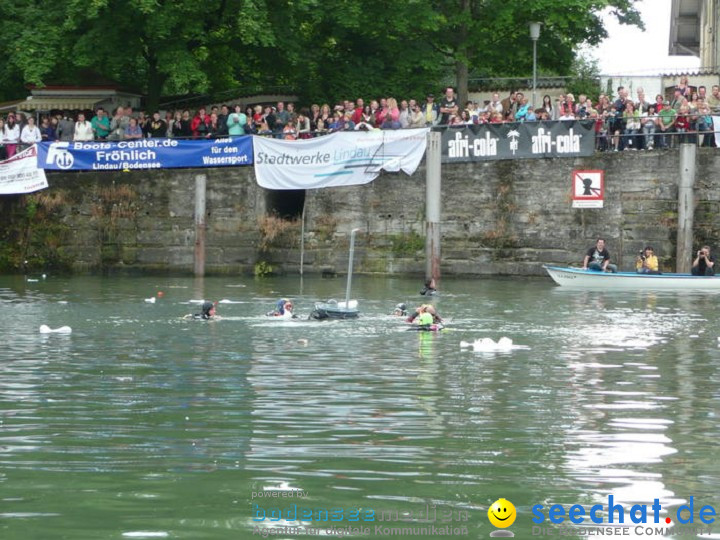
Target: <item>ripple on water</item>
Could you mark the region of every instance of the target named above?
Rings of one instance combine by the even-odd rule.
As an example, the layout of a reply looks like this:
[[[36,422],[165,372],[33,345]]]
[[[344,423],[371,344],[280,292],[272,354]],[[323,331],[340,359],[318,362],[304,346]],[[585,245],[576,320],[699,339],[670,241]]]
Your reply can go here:
[[[174,536],[176,531],[199,538],[227,537],[214,529],[246,537],[253,524],[246,511],[249,485],[306,490],[314,504],[413,508],[429,503],[479,512],[492,502],[483,493],[498,492],[523,508],[545,498],[563,503],[591,500],[651,501],[656,495],[666,504],[678,504],[693,490],[713,491],[718,476],[711,457],[720,439],[720,421],[713,408],[719,394],[716,306],[673,296],[560,294],[543,282],[480,280],[447,283],[450,294],[432,300],[450,323],[450,332],[429,335],[406,331],[404,323],[387,315],[398,301],[418,300],[416,282],[358,278],[357,288],[364,314],[356,321],[268,321],[262,316],[274,305],[273,291],[298,292],[297,280],[256,281],[230,293],[224,279],[162,281],[156,278],[70,280],[53,291],[53,283],[36,292],[17,287],[0,288],[0,301],[13,306],[0,315],[13,346],[0,354],[0,476],[8,515],[32,514],[48,528],[61,524],[70,536],[84,536],[75,510],[92,502],[107,515],[106,524],[129,538]],[[504,335],[531,348],[506,355],[458,354],[460,341]],[[243,305],[222,304],[219,324],[197,324],[179,319],[188,312],[187,299],[228,297]],[[308,311],[315,299],[337,295],[338,281],[305,280],[304,293],[292,295],[297,309]],[[41,340],[35,331],[39,318],[51,326],[70,325],[76,332],[71,340]],[[137,301],[160,290],[166,295],[151,306]],[[123,522],[120,514],[147,516],[143,522]],[[149,499],[161,518],[147,515]],[[171,300],[173,287],[189,288]],[[62,516],[45,517],[48,507]],[[712,353],[702,352],[710,338]]]

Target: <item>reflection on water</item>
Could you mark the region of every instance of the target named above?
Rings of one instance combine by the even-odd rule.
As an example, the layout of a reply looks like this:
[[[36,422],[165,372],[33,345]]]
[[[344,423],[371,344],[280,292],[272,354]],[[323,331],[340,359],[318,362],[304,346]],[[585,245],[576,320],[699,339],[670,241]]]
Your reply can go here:
[[[488,537],[487,507],[501,496],[515,503],[519,516],[512,528],[517,537],[530,537],[532,505],[605,503],[609,494],[622,504],[651,504],[656,497],[671,514],[692,495],[698,503],[720,506],[715,494],[720,471],[713,454],[720,438],[717,404],[720,385],[716,297],[698,294],[565,291],[545,281],[476,280],[443,282],[444,293],[433,300],[450,327],[442,332],[411,332],[390,313],[397,302],[420,303],[416,281],[361,277],[353,283],[363,316],[355,321],[274,321],[263,316],[280,296],[293,298],[297,312],[308,314],[314,301],[340,295],[345,288],[341,280],[300,279],[51,278],[45,281],[0,279],[0,317],[8,345],[0,354],[0,491],[3,503],[0,527],[3,538],[54,537],[93,538],[247,538],[252,536],[252,504],[281,506],[277,501],[251,500],[253,490],[302,490],[311,506],[419,512],[429,508],[468,512],[468,538]],[[460,342],[507,336],[526,349],[484,355],[460,348]],[[198,299],[228,300],[217,306],[222,319],[207,323],[183,320],[180,316],[198,310]],[[39,325],[73,327],[72,335],[38,334]],[[143,301],[163,291],[154,304]]]

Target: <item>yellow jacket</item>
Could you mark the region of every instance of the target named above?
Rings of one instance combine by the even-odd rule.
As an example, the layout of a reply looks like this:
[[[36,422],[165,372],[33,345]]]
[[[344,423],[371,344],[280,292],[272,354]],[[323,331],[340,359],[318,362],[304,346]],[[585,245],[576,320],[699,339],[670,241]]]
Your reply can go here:
[[[639,271],[645,268],[650,271],[658,271],[659,269],[658,259],[655,255],[647,256],[645,261],[638,259],[636,263],[636,270]]]

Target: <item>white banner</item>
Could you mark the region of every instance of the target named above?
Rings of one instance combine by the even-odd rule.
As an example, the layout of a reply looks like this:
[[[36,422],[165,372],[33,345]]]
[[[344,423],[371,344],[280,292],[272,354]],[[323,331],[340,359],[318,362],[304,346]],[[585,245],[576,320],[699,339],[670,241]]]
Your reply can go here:
[[[11,158],[0,162],[0,195],[11,194],[29,193],[43,189],[48,187],[45,171],[37,167],[37,154],[36,145],[33,146],[15,155]]]
[[[377,178],[382,170],[393,172],[401,170],[410,176],[416,170],[426,150],[428,128],[415,129],[360,131],[343,131],[310,139],[289,141],[258,136],[253,137],[255,175],[259,185],[265,188],[277,190],[290,189],[308,189],[365,184]]]

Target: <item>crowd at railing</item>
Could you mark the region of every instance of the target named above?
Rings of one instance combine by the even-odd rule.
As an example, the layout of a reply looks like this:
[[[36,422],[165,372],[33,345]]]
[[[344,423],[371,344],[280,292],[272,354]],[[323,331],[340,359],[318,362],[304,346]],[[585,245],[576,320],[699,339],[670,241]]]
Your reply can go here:
[[[541,105],[534,107],[521,92],[512,91],[502,100],[497,92],[482,104],[470,100],[462,108],[452,87],[448,87],[439,101],[430,93],[421,104],[413,99],[398,101],[391,97],[373,100],[366,104],[362,98],[337,104],[332,108],[326,103],[296,110],[294,103],[279,102],[274,106],[260,104],[243,109],[241,105],[200,108],[193,113],[188,109],[153,113],[150,117],[142,111],[135,115],[130,107],[119,107],[110,114],[100,107],[91,114],[69,112],[42,116],[38,126],[33,116],[19,112],[0,119],[0,159],[14,155],[18,150],[40,141],[56,141],[124,140],[157,137],[198,139],[253,134],[291,140],[311,138],[338,131],[462,126],[514,122],[585,120],[595,122],[596,142],[598,151],[616,151],[632,149],[650,150],[673,145],[675,141],[715,146],[716,129],[712,114],[720,114],[720,86],[713,86],[709,97],[704,86],[695,89],[682,76],[670,101],[658,93],[653,102],[647,100],[642,88],[638,88],[636,99],[631,99],[625,87],[618,87],[615,101],[601,93],[595,103],[585,95],[562,94],[553,101],[549,95],[543,96]]]

